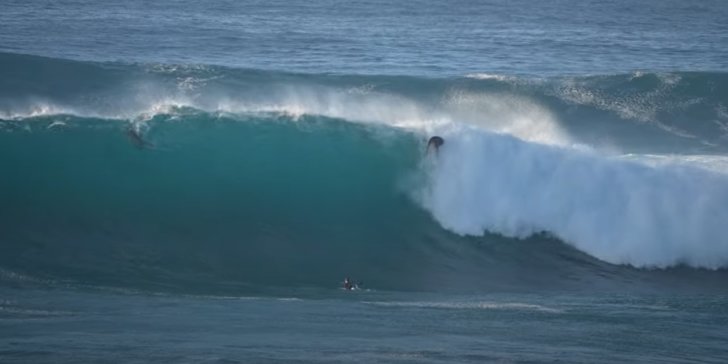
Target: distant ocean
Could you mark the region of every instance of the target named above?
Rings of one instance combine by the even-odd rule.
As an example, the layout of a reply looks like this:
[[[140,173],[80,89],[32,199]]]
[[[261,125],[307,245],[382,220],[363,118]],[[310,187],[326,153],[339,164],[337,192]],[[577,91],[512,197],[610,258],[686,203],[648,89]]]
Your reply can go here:
[[[728,361],[728,7],[724,1],[414,1],[395,3],[384,1],[29,1],[5,0],[0,7],[0,363],[286,363],[681,362],[722,363]],[[438,151],[426,152],[428,138],[437,134],[445,141]],[[355,291],[341,289],[345,276],[359,284]]]

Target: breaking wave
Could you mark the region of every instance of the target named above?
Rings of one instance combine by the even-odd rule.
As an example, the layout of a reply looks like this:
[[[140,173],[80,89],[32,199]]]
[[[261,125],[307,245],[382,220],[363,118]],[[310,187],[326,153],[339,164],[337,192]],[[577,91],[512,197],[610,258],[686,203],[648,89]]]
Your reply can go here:
[[[364,276],[367,284],[386,289],[452,289],[561,286],[607,286],[616,282],[658,281],[666,275],[695,276],[679,267],[719,269],[708,276],[722,275],[728,263],[728,175],[726,171],[726,73],[643,74],[539,79],[483,74],[451,79],[380,76],[290,74],[194,65],[140,65],[79,62],[0,53],[0,143],[1,255],[2,281],[23,277],[138,287],[203,287],[328,286],[344,275]],[[437,155],[424,153],[427,138],[436,133],[447,140]],[[629,268],[672,268],[663,272]]]

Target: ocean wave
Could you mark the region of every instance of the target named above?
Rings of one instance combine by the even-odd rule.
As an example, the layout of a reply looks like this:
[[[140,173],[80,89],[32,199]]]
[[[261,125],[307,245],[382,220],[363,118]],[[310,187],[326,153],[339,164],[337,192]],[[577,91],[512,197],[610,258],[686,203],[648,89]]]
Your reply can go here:
[[[0,243],[0,266],[25,276],[157,290],[179,285],[241,290],[270,285],[323,286],[350,274],[364,277],[378,289],[457,288],[580,284],[633,274],[631,268],[667,268],[681,266],[721,270],[728,267],[725,220],[728,216],[728,191],[721,80],[724,73],[641,74],[549,79],[530,82],[519,79],[425,78],[386,76],[292,74],[202,66],[99,64],[0,53],[0,75],[9,80],[0,87],[0,196],[4,237]],[[427,138],[436,133],[447,140],[436,157],[424,153]]]

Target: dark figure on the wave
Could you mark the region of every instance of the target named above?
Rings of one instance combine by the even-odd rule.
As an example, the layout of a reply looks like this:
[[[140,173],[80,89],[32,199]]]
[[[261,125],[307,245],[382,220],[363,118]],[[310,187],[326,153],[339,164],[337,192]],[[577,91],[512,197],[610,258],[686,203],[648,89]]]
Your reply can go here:
[[[347,277],[346,277],[343,283],[343,288],[347,290],[351,290],[354,289],[355,286],[353,282]]]
[[[136,147],[139,149],[143,149],[147,147],[151,147],[153,145],[144,140],[140,133],[140,132],[133,128],[129,128],[127,131],[127,135],[131,141],[134,145]]]
[[[442,137],[438,136],[432,136],[429,140],[427,144],[427,150],[428,154],[431,150],[433,150],[437,153],[438,152],[440,147],[444,144],[444,140]]]

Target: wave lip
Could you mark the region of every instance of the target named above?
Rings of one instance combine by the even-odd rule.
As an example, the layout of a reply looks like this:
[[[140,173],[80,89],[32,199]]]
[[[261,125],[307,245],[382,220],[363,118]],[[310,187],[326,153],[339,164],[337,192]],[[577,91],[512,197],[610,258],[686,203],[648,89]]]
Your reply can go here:
[[[642,72],[612,75],[547,77],[531,77],[481,72],[462,77],[432,78],[414,76],[303,74],[202,65],[135,64],[84,62],[0,52],[0,78],[5,81],[0,87],[0,119],[18,119],[59,113],[113,119],[144,119],[171,107],[189,107],[208,112],[252,113],[257,112],[279,112],[294,116],[312,115],[397,126],[429,132],[450,123],[464,123],[494,132],[511,134],[525,140],[557,145],[584,144],[633,152],[663,153],[667,152],[728,153],[728,104],[728,72]]]

